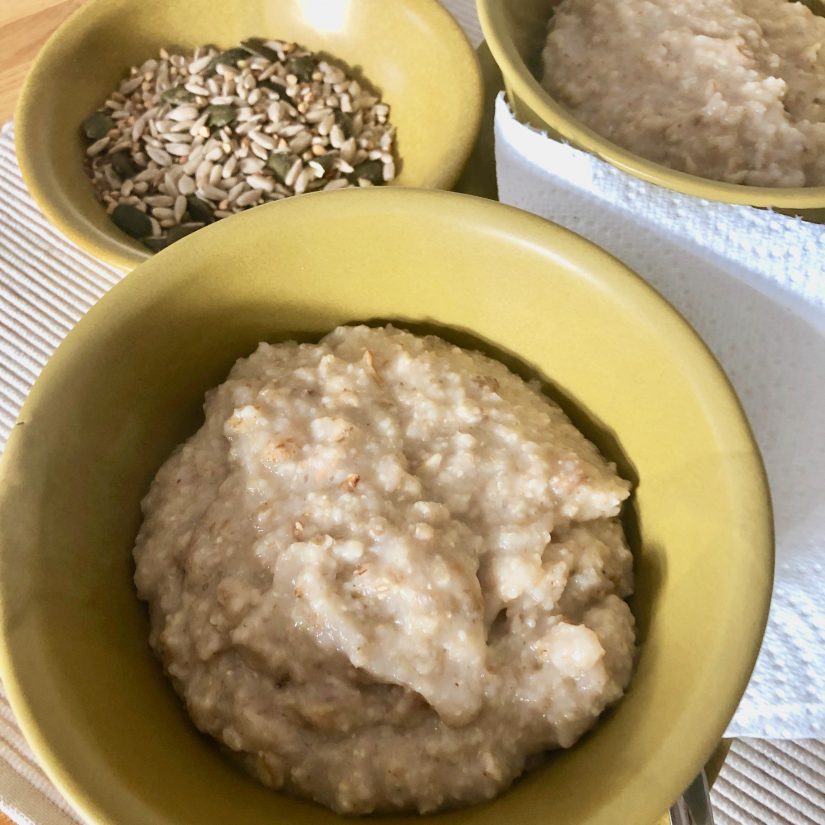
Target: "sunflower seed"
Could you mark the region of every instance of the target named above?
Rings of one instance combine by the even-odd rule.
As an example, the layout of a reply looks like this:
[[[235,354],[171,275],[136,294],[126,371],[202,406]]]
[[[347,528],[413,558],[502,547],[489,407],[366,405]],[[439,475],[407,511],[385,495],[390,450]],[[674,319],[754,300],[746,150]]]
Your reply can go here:
[[[179,194],[177,188],[177,175],[173,172],[181,167],[174,167],[165,173],[164,182],[167,195],[174,198]]]
[[[119,89],[120,93],[127,96],[131,94],[144,82],[144,75],[139,74],[128,80],[122,82]]]
[[[184,85],[186,90],[193,95],[207,97],[209,96],[209,90],[201,84],[193,80],[189,80]]]
[[[274,183],[271,178],[257,174],[247,177],[246,182],[252,189],[261,190],[267,192],[273,191],[274,187]]]
[[[199,116],[199,111],[197,107],[192,105],[181,105],[171,110],[166,116],[173,121],[193,121]]]
[[[208,181],[212,166],[212,162],[205,158],[198,166],[195,172],[195,180],[198,185],[202,185],[202,183]]]
[[[212,55],[208,54],[190,62],[188,69],[190,74],[195,75],[200,74],[208,66],[212,59]]]
[[[206,161],[213,162],[218,162],[222,160],[224,153],[222,148],[218,143],[204,153],[204,157]]]
[[[225,179],[232,178],[238,163],[238,158],[233,153],[223,165],[221,176]]]
[[[298,176],[294,185],[295,194],[301,194],[305,192],[310,179],[310,173],[304,169]]]
[[[255,189],[242,193],[236,200],[235,203],[241,207],[246,207],[258,202],[261,198],[263,193],[259,190],[253,190]]]
[[[261,132],[252,132],[249,136],[252,141],[267,150],[274,150],[276,146],[276,142],[272,138],[272,137]]]
[[[219,202],[226,196],[224,191],[210,184],[200,186],[198,191],[207,199]]]
[[[357,144],[354,138],[349,138],[341,147],[341,158],[351,165],[357,152]]]
[[[151,159],[161,166],[168,166],[172,161],[171,156],[164,150],[153,146],[147,145],[146,152]]]
[[[269,153],[267,149],[257,143],[250,143],[249,148],[254,155],[259,158],[265,161],[268,159]]]
[[[155,195],[146,197],[143,200],[147,205],[153,208],[158,207],[171,207],[175,199],[167,195]]]
[[[286,186],[290,187],[294,186],[296,180],[303,168],[302,160],[298,159],[293,164],[288,171],[284,178],[284,182]]]
[[[186,157],[190,151],[191,147],[186,143],[167,143],[165,149],[169,154],[180,157]]]
[[[332,128],[329,134],[331,145],[336,148],[341,148],[346,139],[346,136],[341,126],[336,123]]]
[[[334,114],[330,114],[321,121],[318,127],[318,134],[324,136],[328,136],[336,122]]]
[[[177,181],[177,188],[179,193],[184,196],[192,194],[195,189],[195,183],[192,177],[184,173]]]
[[[311,134],[307,132],[304,132],[295,136],[289,143],[290,150],[295,154],[300,154],[307,150],[312,145],[312,138]]]
[[[101,153],[110,143],[110,138],[106,136],[92,143],[86,150],[87,156],[94,157]]]
[[[235,201],[239,195],[243,192],[248,188],[245,181],[241,181],[233,186],[227,193],[226,199],[231,203]]]
[[[173,216],[176,222],[180,223],[187,209],[187,203],[186,198],[182,195],[178,195],[174,202],[173,211]]]

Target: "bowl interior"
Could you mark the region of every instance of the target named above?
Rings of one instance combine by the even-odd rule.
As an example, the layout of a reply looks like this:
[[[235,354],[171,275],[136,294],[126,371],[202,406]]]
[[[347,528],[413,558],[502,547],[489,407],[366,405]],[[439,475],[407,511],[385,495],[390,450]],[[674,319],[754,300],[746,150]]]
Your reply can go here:
[[[80,138],[81,121],[102,104],[131,67],[155,55],[161,46],[234,45],[248,36],[262,36],[293,40],[317,51],[327,51],[363,74],[391,106],[391,120],[397,128],[397,150],[401,163],[395,185],[449,188],[457,178],[476,138],[481,114],[481,81],[475,54],[460,28],[436,0],[395,0],[390,4],[367,0],[143,0],[90,0],[64,24],[42,50],[27,80],[17,112],[17,148],[23,173],[36,200],[51,220],[82,247],[112,263],[129,268],[149,256],[146,248],[117,229],[104,213],[82,168],[86,143]]]
[[[442,192],[387,189],[320,193],[268,205],[212,226],[152,258],[115,287],[74,329],[43,372],[7,445],[0,474],[0,591],[3,677],[20,722],[47,770],[92,823],[122,823],[331,823],[343,820],[314,806],[258,787],[194,730],[147,645],[148,620],[132,586],[131,548],[140,520],[139,500],[169,451],[199,425],[203,392],[221,381],[232,363],[264,340],[317,337],[340,323],[388,318],[487,350],[526,374],[539,376],[587,434],[637,483],[629,514],[638,588],[634,603],[642,641],[637,673],[627,696],[575,749],[555,755],[495,802],[437,817],[445,823],[539,823],[605,825],[652,822],[684,788],[715,747],[744,689],[756,656],[766,617],[772,574],[771,512],[761,462],[729,382],[693,331],[662,298],[614,259],[577,236],[525,213],[484,200]]]
[[[807,220],[825,223],[825,186],[800,188],[776,188],[747,186],[714,181],[677,171],[645,159],[612,143],[580,122],[544,90],[537,78],[541,76],[541,54],[549,21],[560,0],[477,0],[479,15],[486,40],[503,74],[510,104],[518,118],[601,158],[622,170],[642,179],[691,196],[737,204],[766,207],[801,215]],[[825,15],[825,3],[821,0],[807,0],[806,4],[816,13]]]

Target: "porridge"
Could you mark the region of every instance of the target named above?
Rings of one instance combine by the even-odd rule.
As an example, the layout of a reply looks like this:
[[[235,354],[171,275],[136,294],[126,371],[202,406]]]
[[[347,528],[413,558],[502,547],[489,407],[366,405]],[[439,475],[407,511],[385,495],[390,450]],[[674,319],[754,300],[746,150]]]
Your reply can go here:
[[[552,18],[543,57],[543,86],[585,124],[613,142],[645,158],[688,173],[732,183],[774,187],[825,186],[825,21],[799,2],[769,0],[562,0]]]
[[[262,782],[315,800],[345,814],[411,809],[423,812],[489,799],[508,785],[544,750],[572,746],[629,684],[635,651],[634,619],[624,599],[632,591],[632,560],[617,516],[630,488],[554,404],[499,363],[436,338],[360,326],[338,328],[317,344],[261,344],[254,354],[237,362],[225,383],[207,394],[204,425],[161,467],[143,504],[145,518],[134,549],[137,589],[150,608],[152,643],[196,725],[225,744]]]

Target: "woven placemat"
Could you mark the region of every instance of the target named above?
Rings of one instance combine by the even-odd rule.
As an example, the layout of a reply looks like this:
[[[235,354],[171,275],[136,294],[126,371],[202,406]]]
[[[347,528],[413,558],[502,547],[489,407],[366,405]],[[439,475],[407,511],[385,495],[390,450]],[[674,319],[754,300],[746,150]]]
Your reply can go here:
[[[0,449],[5,442],[25,396],[51,353],[88,308],[122,277],[120,273],[82,252],[49,224],[28,196],[15,158],[12,124],[6,124],[0,131]],[[812,741],[736,740],[713,790],[713,800],[719,825],[825,825],[825,742]],[[64,825],[80,821],[41,770],[15,722],[4,692],[0,689],[0,809],[20,825]],[[444,0],[476,45],[481,38],[472,0]]]

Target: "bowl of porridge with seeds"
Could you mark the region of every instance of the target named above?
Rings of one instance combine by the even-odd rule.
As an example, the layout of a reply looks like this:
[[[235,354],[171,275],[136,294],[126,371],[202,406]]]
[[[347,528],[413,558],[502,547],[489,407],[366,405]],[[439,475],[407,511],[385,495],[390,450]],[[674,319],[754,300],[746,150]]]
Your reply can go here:
[[[642,179],[692,196],[731,203],[771,208],[820,222],[825,218],[825,114],[823,46],[825,42],[825,6],[818,0],[803,3],[786,0],[702,0],[610,2],[597,3],[589,0],[479,0],[479,13],[487,42],[503,74],[509,101],[517,117]]]
[[[552,822],[575,825],[654,821],[681,792],[718,742],[748,681],[767,616],[772,566],[771,513],[761,461],[740,406],[724,374],[693,330],[659,295],[615,259],[566,230],[501,204],[446,192],[361,186],[282,199],[205,227],[163,249],[111,290],[70,333],[40,377],[11,435],[0,468],[1,670],[17,719],[49,776],[88,822],[339,823],[370,813],[374,821],[412,823],[433,812],[446,823]]]
[[[22,90],[15,118],[15,139],[20,166],[30,192],[50,221],[81,247],[106,262],[127,270],[167,245],[212,223],[270,201],[325,189],[390,185],[449,189],[458,178],[475,141],[481,118],[481,77],[475,53],[460,27],[438,0],[400,0],[388,4],[362,0],[285,0],[209,3],[194,0],[88,0],[66,21],[39,52]]]

